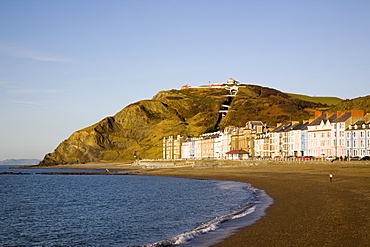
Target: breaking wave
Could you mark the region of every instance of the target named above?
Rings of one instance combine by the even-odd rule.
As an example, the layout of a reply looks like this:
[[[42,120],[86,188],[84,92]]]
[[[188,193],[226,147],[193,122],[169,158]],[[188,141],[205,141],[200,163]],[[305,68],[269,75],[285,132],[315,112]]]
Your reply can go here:
[[[249,196],[243,204],[233,209],[231,213],[225,215],[219,216],[207,222],[202,223],[193,229],[187,232],[180,234],[169,239],[164,240],[154,243],[147,244],[143,245],[140,245],[140,247],[154,247],[161,246],[159,247],[179,245],[186,243],[191,240],[198,237],[210,232],[214,231],[220,227],[223,223],[227,222],[244,217],[249,214],[255,212],[257,204],[259,204],[259,195],[262,194],[256,191],[260,191],[248,185],[245,189],[250,193]]]

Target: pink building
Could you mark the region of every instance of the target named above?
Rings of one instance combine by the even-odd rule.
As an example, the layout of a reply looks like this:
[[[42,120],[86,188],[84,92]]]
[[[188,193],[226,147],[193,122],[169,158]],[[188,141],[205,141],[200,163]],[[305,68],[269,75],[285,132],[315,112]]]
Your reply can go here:
[[[322,112],[315,112],[315,118],[308,126],[308,156],[321,157],[323,158],[329,156],[338,157],[345,156],[344,146],[345,148],[345,137],[344,132],[346,128],[350,125],[364,117],[364,111],[360,110],[353,110],[349,112],[342,112],[322,114]]]

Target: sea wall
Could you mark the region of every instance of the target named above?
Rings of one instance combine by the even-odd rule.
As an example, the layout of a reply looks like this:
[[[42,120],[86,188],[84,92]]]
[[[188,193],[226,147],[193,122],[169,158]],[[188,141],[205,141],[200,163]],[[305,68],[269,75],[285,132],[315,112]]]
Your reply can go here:
[[[143,160],[137,160],[131,165],[135,166],[139,166],[145,169],[168,168],[193,167],[242,167],[248,167],[260,165],[280,165],[284,164],[295,165],[299,166],[304,164],[307,165],[311,165],[320,164],[324,165],[337,164],[343,164],[350,163],[350,161],[338,161],[332,162],[325,160],[280,160],[266,159],[262,159],[236,160],[216,160],[212,159],[200,160],[164,160],[154,159],[152,160],[148,159]],[[370,163],[369,161],[353,161],[357,164],[365,164]]]
[[[140,166],[147,169],[158,168],[165,168],[188,167],[227,167],[242,166],[247,167],[257,165],[261,163],[261,161],[251,160],[212,160],[214,159],[206,160],[151,160],[145,159],[147,160],[137,160],[133,165]]]

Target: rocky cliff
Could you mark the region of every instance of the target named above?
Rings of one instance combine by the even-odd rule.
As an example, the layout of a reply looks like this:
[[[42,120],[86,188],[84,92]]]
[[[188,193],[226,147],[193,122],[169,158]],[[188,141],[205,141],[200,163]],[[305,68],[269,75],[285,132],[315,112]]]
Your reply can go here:
[[[226,88],[190,88],[178,90],[161,91],[150,100],[145,100],[129,105],[112,117],[108,117],[89,127],[75,132],[58,146],[53,153],[47,154],[40,165],[45,166],[59,164],[96,162],[103,161],[119,161],[137,158],[162,158],[162,137],[172,135],[197,135],[218,130],[228,126],[244,126],[248,120],[260,120],[270,125],[289,120],[300,120],[312,118],[314,109],[329,107],[327,105],[291,98],[286,94],[274,89],[251,85],[241,85],[235,97],[226,96],[231,93]],[[219,111],[228,105],[228,113],[221,119]]]

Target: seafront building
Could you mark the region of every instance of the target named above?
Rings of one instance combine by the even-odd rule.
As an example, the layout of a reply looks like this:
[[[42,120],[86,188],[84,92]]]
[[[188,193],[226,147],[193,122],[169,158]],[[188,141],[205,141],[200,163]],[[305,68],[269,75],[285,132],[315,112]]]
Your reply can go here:
[[[166,159],[181,159],[182,157],[181,152],[183,136],[177,135],[178,136],[174,136],[164,137],[163,142],[163,158]]]
[[[370,116],[368,116],[363,120],[358,121],[353,124],[349,125],[345,132],[345,145],[344,152],[347,157],[359,157],[370,156]]]
[[[271,134],[270,130],[266,130],[265,132],[258,135],[256,137],[254,141],[255,145],[255,157],[263,158],[267,158],[271,157],[271,151],[273,146],[271,144]]]
[[[323,158],[329,156],[338,157],[342,157],[347,156],[344,149],[345,145],[345,130],[352,124],[360,120],[364,119],[364,111],[358,110],[353,110],[349,112],[342,112],[322,114],[321,112],[316,112],[316,117],[308,126],[308,155],[316,157],[321,157]]]
[[[289,158],[307,156],[318,158],[324,158],[329,156],[341,158],[370,156],[370,115],[364,115],[364,111],[356,110],[346,112],[328,113],[324,114],[320,111],[315,112],[315,118],[302,123],[293,121],[278,125],[277,127],[269,127],[260,121],[248,121],[244,127],[240,127],[230,126],[221,131],[203,134],[199,136],[192,137],[186,136],[171,136],[163,138],[163,159],[246,159],[251,157],[264,158]]]
[[[257,135],[263,133],[265,127],[263,123],[260,121],[248,121],[245,126],[245,127],[240,128],[236,128],[234,132],[231,136],[231,150],[244,150],[244,152],[240,152],[240,154],[243,153],[243,157],[250,156],[254,156],[255,152],[254,147],[255,147],[255,143],[254,141]]]

